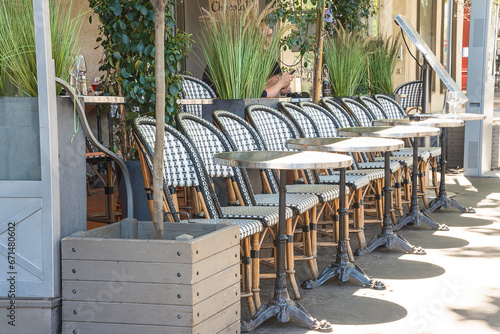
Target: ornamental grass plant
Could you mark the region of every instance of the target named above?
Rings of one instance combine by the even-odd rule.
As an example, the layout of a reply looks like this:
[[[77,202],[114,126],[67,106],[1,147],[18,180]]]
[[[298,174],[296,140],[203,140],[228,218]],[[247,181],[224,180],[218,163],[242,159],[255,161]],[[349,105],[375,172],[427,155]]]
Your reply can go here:
[[[392,76],[396,66],[396,60],[399,43],[399,39],[400,35],[398,34],[395,38],[392,36],[382,36],[374,38],[370,41],[368,46],[369,52],[368,71],[369,89],[372,94],[383,94],[388,95],[392,94],[394,89]]]
[[[266,25],[265,19],[273,12],[274,1],[267,5],[261,13],[257,15],[258,2],[251,2],[244,10],[230,11],[225,10],[215,13],[202,9],[204,14],[201,19],[202,27],[200,46],[204,57],[207,63],[208,74],[214,85],[219,97],[223,99],[233,99],[256,98],[260,97],[271,74],[275,63],[279,56],[281,35],[293,26],[285,26],[273,32],[270,38],[265,32]]]
[[[0,0],[0,95],[6,94],[7,81],[16,88],[18,96],[38,96],[34,18],[32,0]],[[66,80],[69,76],[75,61],[75,56],[79,51],[80,45],[79,32],[84,18],[81,12],[74,19],[70,16],[73,6],[73,1],[63,2],[56,0],[50,0],[50,9],[52,52],[55,63],[55,75]]]
[[[367,47],[371,37],[367,37],[364,31],[351,32],[340,25],[335,28],[335,32],[331,35],[327,35],[324,41],[324,59],[329,71],[330,80],[332,87],[332,92],[334,96],[341,97],[347,97],[356,95],[360,87],[367,72],[368,51]]]

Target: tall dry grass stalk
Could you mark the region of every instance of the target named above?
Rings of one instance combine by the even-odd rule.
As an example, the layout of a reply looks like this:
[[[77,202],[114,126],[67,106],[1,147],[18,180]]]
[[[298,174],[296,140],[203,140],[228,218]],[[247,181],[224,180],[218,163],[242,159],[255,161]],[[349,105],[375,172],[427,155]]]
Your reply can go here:
[[[270,39],[264,32],[266,17],[274,11],[273,7],[274,1],[268,4],[261,13],[257,16],[258,2],[254,1],[242,11],[229,11],[223,10],[217,14],[203,9],[204,15],[201,19],[203,29],[201,34],[200,47],[207,63],[208,72],[220,99],[259,98],[262,93],[279,55],[279,43],[282,35],[293,26],[283,27],[274,32]]]
[[[367,55],[367,46],[370,40],[363,31],[353,32],[345,30],[341,25],[335,28],[335,34],[325,37],[324,46],[324,59],[329,71],[330,80],[333,94],[339,97],[346,97],[356,95],[366,73]]]
[[[369,44],[369,55],[368,64],[370,76],[369,79],[369,89],[372,94],[384,94],[388,95],[393,94],[393,81],[392,76],[396,66],[396,59],[399,46],[400,33],[395,38],[392,36],[388,37],[386,36],[382,36],[372,39]]]
[[[17,88],[17,94],[23,96],[37,96],[38,90],[36,59],[33,7],[31,0],[0,0],[0,66],[2,70],[0,74],[0,93],[5,93],[5,87],[8,81]],[[50,0],[50,9],[52,52],[55,63],[55,75],[66,80],[74,65],[74,57],[79,51],[80,45],[79,34],[83,20],[83,14],[79,13],[74,19],[70,17],[73,7],[73,1],[63,3],[57,0]]]

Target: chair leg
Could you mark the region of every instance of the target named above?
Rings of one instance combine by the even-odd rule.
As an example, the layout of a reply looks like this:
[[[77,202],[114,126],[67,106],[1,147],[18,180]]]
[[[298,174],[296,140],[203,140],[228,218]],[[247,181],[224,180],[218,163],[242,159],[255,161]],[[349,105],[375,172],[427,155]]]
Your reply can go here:
[[[419,171],[419,179],[421,196],[423,201],[424,207],[428,208],[427,190],[426,169],[426,163],[421,161],[418,165]]]
[[[431,161],[432,177],[432,182],[436,197],[439,196],[439,186],[437,173],[438,167],[437,161],[437,157],[433,157]]]
[[[242,247],[242,262],[243,270],[240,271],[242,272],[243,292],[242,297],[246,298],[250,315],[252,318],[256,312],[256,308],[253,295],[252,288],[252,264],[250,258],[251,251],[251,247],[250,238],[246,238],[241,241]]]
[[[252,287],[253,299],[256,309],[258,309],[261,307],[260,292],[260,261],[259,257],[260,245],[260,234],[256,234],[251,237],[251,251],[252,273],[251,272],[252,280]]]
[[[315,280],[319,275],[318,268],[315,255],[313,255],[312,248],[313,240],[312,242],[311,223],[311,215],[309,211],[304,213],[303,226],[303,241],[304,253],[308,259],[308,265],[310,269],[312,275]],[[310,209],[313,211],[313,216],[317,207]],[[316,241],[313,242],[316,244]]]
[[[402,176],[401,169],[400,169],[394,174],[395,179],[394,186],[395,190],[395,194],[396,200],[395,198],[396,204],[396,208],[398,211],[399,217],[402,217],[404,213],[403,211],[402,194],[401,188]]]
[[[297,283],[295,278],[294,261],[294,253],[293,240],[291,240],[293,235],[293,228],[292,223],[293,225],[292,219],[288,219],[286,222],[286,234],[289,239],[286,245],[286,272],[289,277],[291,288],[296,299],[300,299],[300,294]]]

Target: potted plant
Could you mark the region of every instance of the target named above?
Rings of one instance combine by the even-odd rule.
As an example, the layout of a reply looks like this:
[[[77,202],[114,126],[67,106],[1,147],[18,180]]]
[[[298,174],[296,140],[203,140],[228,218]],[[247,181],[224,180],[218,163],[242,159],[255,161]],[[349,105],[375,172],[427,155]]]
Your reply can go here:
[[[18,260],[15,302],[18,316],[27,317],[31,321],[16,321],[14,326],[3,326],[2,330],[10,333],[49,332],[56,332],[60,325],[55,321],[60,313],[59,271],[60,267],[58,247],[61,235],[65,236],[86,228],[86,206],[84,137],[80,130],[75,136],[73,104],[67,97],[57,97],[55,110],[50,110],[50,116],[42,111],[37,97],[38,93],[37,63],[35,40],[35,23],[43,22],[40,17],[48,16],[51,28],[46,37],[51,41],[53,57],[56,76],[66,79],[72,68],[74,57],[79,48],[79,32],[83,16],[76,12],[76,16],[69,16],[73,1],[47,1],[47,13],[35,12],[33,6],[40,5],[41,1],[18,0],[0,2],[0,140],[3,148],[0,163],[0,175],[2,194],[2,219],[8,219],[11,227],[17,229],[15,252]],[[2,308],[9,302],[9,282],[2,280],[0,298]],[[3,277],[7,277],[8,267],[4,266],[0,269]],[[57,174],[57,181],[49,180]]]
[[[396,65],[396,59],[399,46],[399,35],[396,37],[381,36],[371,39],[368,45],[369,54],[368,59],[368,89],[372,95],[379,94],[392,95],[394,90],[393,83],[393,75]]]
[[[272,106],[277,106],[278,99],[260,98],[272,73],[279,56],[281,36],[293,26],[288,25],[275,30],[270,36],[264,32],[269,25],[268,18],[276,9],[273,1],[258,14],[258,2],[250,2],[234,11],[224,10],[214,12],[201,8],[204,14],[201,18],[202,26],[200,33],[200,48],[207,64],[206,72],[214,87],[220,99],[214,101],[214,104],[203,106],[203,117],[210,120],[212,111],[220,109],[231,111],[243,117],[245,105],[260,103]]]
[[[3,157],[1,171],[11,171],[12,175],[2,175],[2,179],[38,180],[41,174],[41,166],[34,167],[29,162],[37,160],[40,155],[40,127],[38,119],[38,88],[35,43],[35,27],[33,19],[33,4],[31,0],[20,0],[16,1],[1,1],[0,6],[0,117],[4,131],[2,138],[2,145],[9,148],[8,155]],[[85,226],[86,210],[84,138],[80,130],[77,134],[73,104],[68,98],[61,97],[57,99],[57,115],[58,127],[60,176],[66,181],[60,183],[61,194],[72,193],[71,197],[64,195],[61,199],[62,214],[61,218],[65,223],[61,231],[67,235]],[[52,55],[55,67],[55,76],[67,79],[74,65],[75,56],[79,50],[79,34],[83,18],[82,13],[76,11],[76,17],[69,16],[73,6],[72,0],[64,4],[55,0],[50,0],[50,8],[51,40],[53,48]]]
[[[366,74],[367,64],[368,60],[367,53],[367,46],[370,40],[362,30],[356,32],[347,30],[340,24],[332,35],[327,35],[324,44],[324,54],[325,62],[328,68],[333,95],[337,97],[351,97],[359,94],[359,90]]]
[[[97,41],[103,50],[99,70],[104,73],[101,79],[101,89],[106,95],[127,96],[127,105],[118,107],[116,115],[111,121],[116,124],[114,135],[115,145],[112,150],[121,153],[133,181],[135,218],[150,220],[151,216],[148,208],[140,164],[135,153],[135,147],[132,141],[130,121],[140,115],[154,115],[157,101],[156,93],[155,72],[155,14],[152,3],[148,0],[121,0],[113,1],[89,0],[89,6],[95,15],[90,17],[91,21],[97,17],[99,21],[99,34]],[[190,35],[183,33],[173,33],[175,27],[174,2],[170,0],[165,8],[166,15],[167,35],[164,48],[166,60],[165,67],[167,74],[165,80],[168,91],[164,101],[163,115],[166,122],[173,122],[173,117],[177,111],[176,101],[181,90],[180,77],[174,74],[179,70],[182,59],[186,56],[190,48]],[[125,195],[123,178],[119,177],[119,183],[120,203],[127,203]],[[122,207],[122,212],[126,212],[126,207]]]
[[[153,170],[153,222],[138,222],[132,216],[114,224],[89,231],[78,233],[62,240],[63,313],[63,333],[87,332],[92,333],[158,331],[169,333],[186,333],[239,332],[239,227],[222,224],[202,224],[164,223],[162,202],[163,148],[165,113],[165,101],[171,101],[179,91],[175,59],[168,58],[168,68],[165,64],[165,56],[183,47],[171,40],[176,35],[173,24],[165,26],[165,22],[173,22],[174,14],[172,6],[175,1],[157,0],[145,1],[137,0],[136,7],[143,16],[153,17],[154,34],[150,37],[154,42],[154,58],[146,67],[152,67],[153,79],[156,88],[153,92],[157,124]],[[141,15],[134,15],[129,10],[128,14],[141,24]],[[113,14],[119,15],[122,11],[114,6]]]

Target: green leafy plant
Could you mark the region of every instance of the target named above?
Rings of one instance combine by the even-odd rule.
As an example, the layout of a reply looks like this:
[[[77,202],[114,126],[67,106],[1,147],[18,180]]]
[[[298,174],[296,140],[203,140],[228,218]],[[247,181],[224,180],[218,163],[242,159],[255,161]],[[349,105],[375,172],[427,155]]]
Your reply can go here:
[[[373,38],[369,43],[368,47],[369,51],[368,64],[368,86],[371,94],[392,94],[394,90],[392,76],[395,70],[397,53],[399,45],[399,34],[396,38],[383,36]]]
[[[332,35],[335,31],[335,26],[341,25],[347,30],[351,31],[364,30],[368,25],[368,18],[375,14],[375,10],[372,4],[372,0],[358,0],[354,1],[336,0],[276,0],[274,5],[276,9],[271,15],[271,21],[275,24],[284,24],[289,23],[293,24],[296,28],[288,34],[283,36],[281,43],[285,49],[292,49],[297,50],[302,58],[309,51],[315,51],[315,26],[318,12],[324,2],[327,10],[324,16],[325,24],[325,32]],[[305,67],[308,67],[309,61],[304,61]],[[272,1],[268,0],[267,3]]]
[[[129,153],[133,151],[129,141],[130,135],[130,120],[140,114],[154,115],[156,106],[155,47],[155,12],[151,0],[89,0],[89,5],[99,17],[99,29],[100,35],[97,40],[103,49],[103,57],[100,62],[99,70],[105,72],[102,78],[101,89],[108,95],[126,96],[128,103],[127,108],[119,113],[119,130],[115,133],[118,137],[116,149],[120,150],[126,159],[130,158]],[[190,48],[190,39],[188,34],[175,31],[175,0],[167,0],[164,13],[165,23],[164,61],[166,90],[165,107],[165,121],[171,123],[177,110],[176,101],[181,90],[181,76],[176,74],[180,68],[182,61]]]
[[[324,44],[324,59],[329,71],[330,80],[332,87],[332,92],[335,96],[342,97],[352,96],[356,95],[366,73],[367,65],[367,46],[370,40],[363,31],[351,32],[339,25],[334,34],[326,37]]]
[[[32,0],[11,1],[7,0],[0,0],[0,68],[0,94],[6,94],[5,89],[8,82],[17,88],[17,94],[23,96],[37,96],[38,92],[36,61],[35,38]],[[69,6],[56,0],[50,0],[51,39],[52,39],[53,56],[55,63],[55,73],[57,77],[67,79],[74,65],[74,56],[79,52],[79,34],[83,18],[80,12],[75,18],[69,17],[73,7],[73,2],[69,2]]]
[[[280,38],[285,31],[292,28],[290,26],[284,27],[273,33],[272,37],[268,37],[263,31],[266,24],[264,20],[272,11],[271,7],[273,3],[269,4],[258,16],[255,14],[258,3],[254,2],[243,10],[235,11],[223,11],[215,13],[202,9],[205,14],[202,19],[202,28],[200,46],[207,63],[208,73],[220,98],[229,99],[256,98],[260,97],[271,74],[275,63],[278,58]]]

